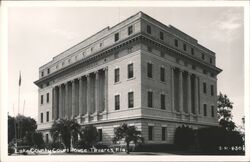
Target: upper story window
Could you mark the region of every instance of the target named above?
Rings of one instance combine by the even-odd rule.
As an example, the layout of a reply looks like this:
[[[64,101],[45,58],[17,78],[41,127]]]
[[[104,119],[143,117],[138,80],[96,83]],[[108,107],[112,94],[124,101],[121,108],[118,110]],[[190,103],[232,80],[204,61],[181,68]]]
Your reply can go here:
[[[178,40],[176,38],[174,41],[175,46],[178,47]]]
[[[191,48],[191,54],[194,55],[194,50],[195,49]]]
[[[211,106],[211,117],[214,117],[214,106]]]
[[[210,64],[214,63],[213,62],[211,57],[210,60]]]
[[[119,110],[120,108],[120,95],[115,95],[115,110]]]
[[[43,123],[43,113],[41,113],[40,116],[40,122]]]
[[[165,102],[165,94],[161,94],[161,109],[166,109]]]
[[[131,35],[133,32],[133,26],[129,26],[128,29],[128,35]]]
[[[164,40],[164,33],[160,31],[160,39],[163,40]]]
[[[47,111],[46,114],[46,121],[49,122],[49,111]]]
[[[165,82],[165,69],[166,68],[162,67],[160,69],[160,81]]]
[[[44,76],[44,72],[42,70],[41,74],[42,78]]]
[[[116,33],[114,37],[115,41],[115,42],[119,40],[119,33]]]
[[[147,50],[150,52],[152,52],[152,47],[148,46],[147,45]]]
[[[152,63],[147,63],[147,77],[152,78],[153,76],[153,67]]]
[[[202,60],[205,60],[205,56],[202,52]]]
[[[64,66],[64,62],[62,62],[62,66]]]
[[[153,92],[152,91],[148,91],[148,107],[151,107],[152,109],[153,105]]]
[[[43,95],[41,95],[41,104],[43,104]]]
[[[205,104],[203,105],[204,111],[203,109],[204,116],[207,116],[207,105]]]
[[[151,34],[151,26],[149,25],[147,25],[147,33],[150,34]]]
[[[47,69],[47,74],[50,74],[50,68]]]
[[[128,108],[133,108],[134,106],[134,92],[128,92]]]
[[[46,96],[47,98],[47,104],[49,101],[49,94],[48,92]]]
[[[214,77],[214,74],[212,73],[209,74],[211,75],[209,76]]]
[[[128,64],[128,68],[127,66],[128,72],[128,79],[131,78],[133,78],[134,75],[133,70],[133,63]]]
[[[129,47],[128,49],[128,53],[132,53],[133,51],[133,47]]]
[[[57,70],[59,66],[59,65],[57,63],[56,68]]]
[[[71,61],[71,59],[68,59],[68,63],[72,62]]]
[[[214,96],[214,86],[212,84],[210,88],[211,90],[211,96]]]
[[[207,74],[207,72],[204,68],[203,70],[203,74]]]
[[[206,89],[206,84],[207,83],[203,82],[203,93],[207,94],[206,93],[207,90]]]
[[[76,54],[75,59],[76,61],[78,58]]]
[[[187,49],[186,44],[183,44],[183,50],[186,51]]]
[[[91,52],[93,52],[93,47],[91,47]]]
[[[120,81],[120,70],[121,69],[117,68],[114,70],[115,76],[114,74],[115,78],[114,80],[115,82],[115,83]]]
[[[102,47],[103,45],[103,43],[101,43],[100,42],[99,47]]]

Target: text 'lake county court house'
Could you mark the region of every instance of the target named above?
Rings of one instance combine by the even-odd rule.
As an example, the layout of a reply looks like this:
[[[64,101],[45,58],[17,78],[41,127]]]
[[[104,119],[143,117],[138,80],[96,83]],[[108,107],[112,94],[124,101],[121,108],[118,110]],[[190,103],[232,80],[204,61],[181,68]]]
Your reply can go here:
[[[99,136],[99,140],[106,144],[110,144],[114,135],[114,131],[120,124],[125,123],[136,126],[141,131],[146,143],[173,143],[174,132],[177,127],[183,125],[188,125],[195,129],[201,127],[214,125],[218,124],[216,112],[217,90],[217,74],[222,71],[215,64],[215,53],[199,44],[197,40],[177,29],[171,25],[167,26],[142,12],[139,12],[111,28],[108,27],[104,29],[76,45],[56,56],[48,63],[39,68],[39,80],[34,82],[39,88],[39,105],[38,130],[44,134],[44,138],[47,143],[51,138],[49,131],[52,125],[53,121],[59,118],[75,118],[82,125],[91,124],[95,125],[98,130]]]

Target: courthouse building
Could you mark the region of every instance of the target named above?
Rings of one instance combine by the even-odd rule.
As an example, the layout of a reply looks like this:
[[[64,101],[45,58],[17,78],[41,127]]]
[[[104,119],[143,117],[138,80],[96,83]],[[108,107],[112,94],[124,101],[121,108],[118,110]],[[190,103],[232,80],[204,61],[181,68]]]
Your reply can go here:
[[[38,130],[44,134],[45,141],[52,140],[49,132],[54,120],[61,118],[75,118],[82,126],[92,124],[98,129],[99,139],[102,143],[110,144],[114,135],[114,131],[120,124],[125,123],[136,126],[141,131],[146,143],[173,143],[174,132],[177,127],[182,125],[189,126],[195,129],[201,127],[218,125],[216,109],[217,91],[217,76],[221,71],[215,64],[215,53],[199,44],[197,40],[174,27],[170,25],[165,25],[142,12],[140,12],[112,27],[108,27],[102,30],[65,51],[56,56],[49,62],[39,68],[39,78],[35,83],[39,88]]]

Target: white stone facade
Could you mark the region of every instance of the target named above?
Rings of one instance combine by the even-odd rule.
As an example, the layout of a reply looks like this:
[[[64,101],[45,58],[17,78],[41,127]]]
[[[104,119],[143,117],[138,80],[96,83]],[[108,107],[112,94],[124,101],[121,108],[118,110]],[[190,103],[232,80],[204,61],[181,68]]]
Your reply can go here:
[[[107,27],[96,34],[53,58],[53,60],[39,68],[39,80],[34,82],[39,88],[39,112],[38,129],[43,132],[46,140],[50,140],[49,130],[54,120],[60,118],[76,118],[81,125],[94,124],[97,128],[102,130],[102,142],[110,145],[114,132],[114,128],[125,122],[136,126],[141,131],[146,143],[172,143],[174,134],[175,128],[181,125],[188,125],[195,128],[214,125],[218,125],[216,109],[217,91],[217,75],[222,71],[215,66],[215,53],[200,45],[197,40],[180,31],[172,26],[167,26],[141,12],[140,12],[111,28]]]

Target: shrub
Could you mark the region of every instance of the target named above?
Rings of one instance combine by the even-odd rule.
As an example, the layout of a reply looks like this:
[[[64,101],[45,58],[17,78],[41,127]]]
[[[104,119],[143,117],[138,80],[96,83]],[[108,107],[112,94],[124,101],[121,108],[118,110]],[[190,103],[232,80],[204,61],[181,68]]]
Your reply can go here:
[[[242,148],[244,146],[244,142],[239,132],[235,131],[227,131],[225,128],[221,127],[210,127],[206,128],[202,128],[198,129],[197,134],[200,149],[205,152],[213,153],[217,153],[219,152],[225,154],[237,154],[237,151],[231,150],[232,147],[236,147],[237,146]],[[223,150],[225,149],[220,150],[220,148],[222,148],[225,147],[230,148],[227,150]]]
[[[14,153],[15,151],[16,150],[12,147],[8,147],[8,155],[10,155]]]
[[[191,128],[187,126],[188,127],[184,126],[183,126],[181,127],[176,128],[174,138],[174,143],[178,149],[185,150],[189,148],[191,146],[195,144],[195,131]]]

